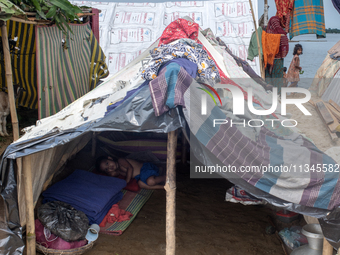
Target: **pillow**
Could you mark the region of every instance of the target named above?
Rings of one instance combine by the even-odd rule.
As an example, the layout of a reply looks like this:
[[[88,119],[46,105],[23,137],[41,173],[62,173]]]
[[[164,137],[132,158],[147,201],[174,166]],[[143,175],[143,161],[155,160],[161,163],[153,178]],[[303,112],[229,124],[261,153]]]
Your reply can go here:
[[[140,188],[136,179],[135,178],[131,178],[131,179],[124,189],[132,192],[139,192],[140,190]],[[116,178],[125,179],[125,177],[121,175],[120,175]]]

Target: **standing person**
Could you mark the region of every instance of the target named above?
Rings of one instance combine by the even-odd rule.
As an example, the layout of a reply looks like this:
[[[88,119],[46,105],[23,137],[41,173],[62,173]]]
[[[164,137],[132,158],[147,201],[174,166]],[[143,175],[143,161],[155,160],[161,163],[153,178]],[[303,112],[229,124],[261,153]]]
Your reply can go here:
[[[302,69],[302,67],[300,67],[300,62],[299,55],[303,54],[303,49],[301,44],[296,44],[294,48],[293,54],[294,56],[289,67],[287,75],[287,81],[292,83],[287,87],[297,87],[297,85],[299,81],[300,80],[299,75]]]

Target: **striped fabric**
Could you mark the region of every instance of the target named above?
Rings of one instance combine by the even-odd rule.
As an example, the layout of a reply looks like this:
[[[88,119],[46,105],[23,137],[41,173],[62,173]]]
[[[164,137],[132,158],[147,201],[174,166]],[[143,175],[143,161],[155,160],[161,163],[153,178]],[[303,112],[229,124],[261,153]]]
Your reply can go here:
[[[93,32],[91,32],[90,37],[91,56],[90,75],[89,77],[90,81],[89,80],[90,85],[89,89],[91,90],[95,88],[100,79],[105,78],[109,75],[108,67],[105,61],[106,57],[97,40]]]
[[[48,116],[58,111],[73,101],[94,88],[99,80],[108,76],[108,68],[105,62],[105,56],[90,28],[88,24],[77,25],[77,24],[70,25],[75,34],[68,34],[72,39],[68,46],[74,46],[63,53],[63,50],[57,51],[58,44],[61,48],[62,32],[55,27],[36,27],[33,25],[8,20],[7,25],[8,35],[11,40],[17,37],[16,45],[17,49],[11,55],[13,78],[13,84],[21,85],[25,89],[18,100],[18,105],[33,109],[38,109],[38,93],[44,97],[39,102],[39,109],[43,108],[39,115],[40,118]],[[0,64],[0,87],[6,87],[4,64]],[[36,50],[36,39],[40,48],[37,53],[39,56],[37,63]],[[3,63],[3,55],[0,54],[0,63]],[[54,70],[57,66],[66,68]],[[40,80],[38,80],[37,73],[41,73]],[[38,83],[43,84],[38,91]],[[40,32],[36,38],[36,29]],[[37,41],[44,38],[44,42],[39,41]],[[81,83],[74,83],[79,80]],[[83,33],[79,35],[75,33]],[[86,36],[87,40],[83,40]],[[85,47],[78,47],[81,45]]]
[[[230,174],[245,181],[261,190],[286,201],[310,207],[332,210],[340,205],[340,188],[338,167],[334,160],[316,148],[314,144],[297,132],[278,132],[275,128],[270,130],[264,126],[255,129],[247,125],[250,115],[239,116],[235,117],[227,107],[231,105],[232,99],[225,99],[221,110],[212,100],[207,100],[206,115],[201,115],[201,100],[197,100],[201,95],[200,84],[193,80],[184,94],[183,112],[192,135],[221,162],[220,169],[224,166],[234,169]],[[215,125],[215,120],[226,120],[226,123]],[[232,120],[238,124],[231,125]],[[245,124],[240,125],[243,119]],[[252,136],[256,131],[256,137]]]
[[[198,140],[207,149],[226,166],[234,167],[236,176],[265,192],[289,202],[306,206],[332,210],[340,205],[340,193],[339,172],[334,170],[338,168],[334,160],[319,150],[308,140],[297,132],[286,136],[279,136],[275,130],[271,131],[264,127],[260,128],[256,139],[252,139],[250,133],[255,131],[250,127],[239,125],[230,125],[233,114],[228,113],[228,118],[225,110],[223,111],[210,100],[207,100],[207,111],[210,115],[202,115],[200,99],[201,91],[196,88],[200,85],[194,81],[184,95],[185,103],[183,111],[191,132]],[[214,119],[228,120],[228,124],[214,125]],[[261,171],[242,171],[245,167],[257,167]],[[276,167],[276,171],[269,170],[269,166]],[[233,117],[235,122],[240,123],[240,119]],[[263,166],[266,166],[269,172],[265,172]],[[289,171],[277,170],[282,167]],[[320,167],[324,164],[325,168],[320,171]],[[315,169],[307,172],[306,168]],[[248,119],[244,117],[246,124]]]
[[[295,36],[305,34],[316,34],[318,38],[325,38],[326,36],[324,16],[323,0],[295,0],[294,4],[294,8],[292,13],[289,34],[290,40]]]
[[[141,139],[135,140],[117,141],[113,141],[107,138],[102,136],[97,136],[98,140],[104,143],[108,146],[115,150],[129,154],[136,152],[142,152],[149,151],[156,156],[159,160],[164,161],[167,159],[167,140],[163,140]],[[177,147],[176,159],[180,159],[181,153],[181,144],[179,143],[178,142]]]
[[[119,205],[120,209],[124,209],[124,210],[132,213],[133,215],[130,220],[121,222],[108,223],[107,222],[105,227],[101,227],[100,229],[100,233],[112,235],[121,235],[126,228],[130,225],[137,215],[143,206],[148,200],[152,194],[154,190],[150,190],[142,189],[137,193],[129,191],[123,190],[122,191],[124,195],[122,200],[119,203]]]
[[[36,26],[37,59],[38,75],[37,79],[39,98],[39,118],[43,118],[54,114],[59,111],[73,101],[87,93],[96,83],[101,75],[93,75],[99,72],[103,77],[106,65],[101,62],[96,63],[96,58],[103,57],[103,53],[96,51],[100,48],[97,43],[91,43],[95,38],[91,30],[89,23],[84,24],[70,24],[72,32],[68,31],[66,36],[55,26],[48,27],[44,26]],[[91,54],[92,49],[96,54]]]
[[[9,39],[13,39],[17,36],[16,47],[20,50],[15,50],[11,55],[13,79],[13,84],[16,85],[16,84],[20,85],[26,90],[22,92],[20,97],[17,102],[21,106],[27,107],[32,109],[37,108],[37,91],[36,86],[37,82],[36,71],[36,55],[35,36],[35,32],[34,25],[26,24],[20,22],[8,21],[7,26],[8,35]],[[5,77],[5,70],[3,62],[3,54],[0,54],[0,87],[7,87]],[[0,33],[1,36],[1,30]]]
[[[159,116],[166,112],[177,105],[183,105],[184,103],[182,96],[189,85],[190,85],[192,78],[185,69],[176,63],[172,63],[164,68],[158,75],[155,79],[149,82],[150,93],[152,98],[153,106],[156,116]],[[168,90],[171,93],[167,93]]]

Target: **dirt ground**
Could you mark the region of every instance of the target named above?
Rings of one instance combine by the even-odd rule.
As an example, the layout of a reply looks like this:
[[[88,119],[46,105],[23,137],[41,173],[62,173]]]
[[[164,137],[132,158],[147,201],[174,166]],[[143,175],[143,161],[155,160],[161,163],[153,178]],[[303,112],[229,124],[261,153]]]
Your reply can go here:
[[[177,169],[176,220],[176,254],[183,255],[245,255],[284,254],[282,247],[275,234],[269,235],[265,233],[266,227],[270,225],[266,215],[272,215],[271,209],[265,206],[245,206],[224,201],[225,192],[231,185],[226,179],[190,179],[189,172],[189,167],[181,167]],[[166,204],[165,191],[156,190],[141,210],[133,222],[121,236],[112,236],[101,234],[94,246],[86,255],[158,255],[165,254],[166,243],[165,230],[165,224]]]

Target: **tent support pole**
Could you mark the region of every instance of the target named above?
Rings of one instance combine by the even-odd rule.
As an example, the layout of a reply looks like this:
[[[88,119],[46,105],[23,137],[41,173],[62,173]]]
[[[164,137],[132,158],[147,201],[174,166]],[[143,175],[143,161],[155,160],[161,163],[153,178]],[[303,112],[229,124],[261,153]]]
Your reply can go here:
[[[264,0],[264,26],[266,27],[268,24],[268,0]]]
[[[92,134],[92,151],[91,153],[92,157],[95,157],[96,153],[97,141],[97,134],[98,133],[94,132]]]
[[[261,77],[264,79],[265,77],[264,68],[263,68],[261,52],[260,49],[261,49],[260,45],[258,32],[257,27],[256,21],[253,8],[251,0],[249,0],[249,2],[252,14],[255,30],[255,34],[256,34],[258,50],[259,58],[260,69],[261,73]]]
[[[165,189],[166,191],[166,255],[175,255],[176,250],[175,227],[176,216],[175,213],[176,203],[175,205],[176,199],[175,201],[176,193],[176,173],[175,169],[176,165],[176,159],[177,137],[177,131],[172,131],[168,133],[167,150],[167,168]]]
[[[333,246],[325,239],[327,238],[324,238],[323,243],[323,250],[322,255],[332,255],[333,253]]]
[[[23,174],[25,194],[26,214],[26,236],[27,254],[30,255],[35,255],[36,253],[36,237],[35,232],[34,211],[33,194],[32,175],[32,171],[31,156],[26,156],[24,157],[23,158]]]
[[[187,154],[186,156],[187,148],[187,143],[186,138],[184,134],[184,132],[182,132],[182,164],[185,165],[186,165],[187,159]]]
[[[6,22],[1,21],[1,26],[2,40],[4,56],[5,68],[7,86],[9,99],[12,124],[13,132],[13,138],[15,142],[18,138],[19,140],[19,129],[17,115],[15,101],[12,76],[12,70],[10,52],[7,33]]]

